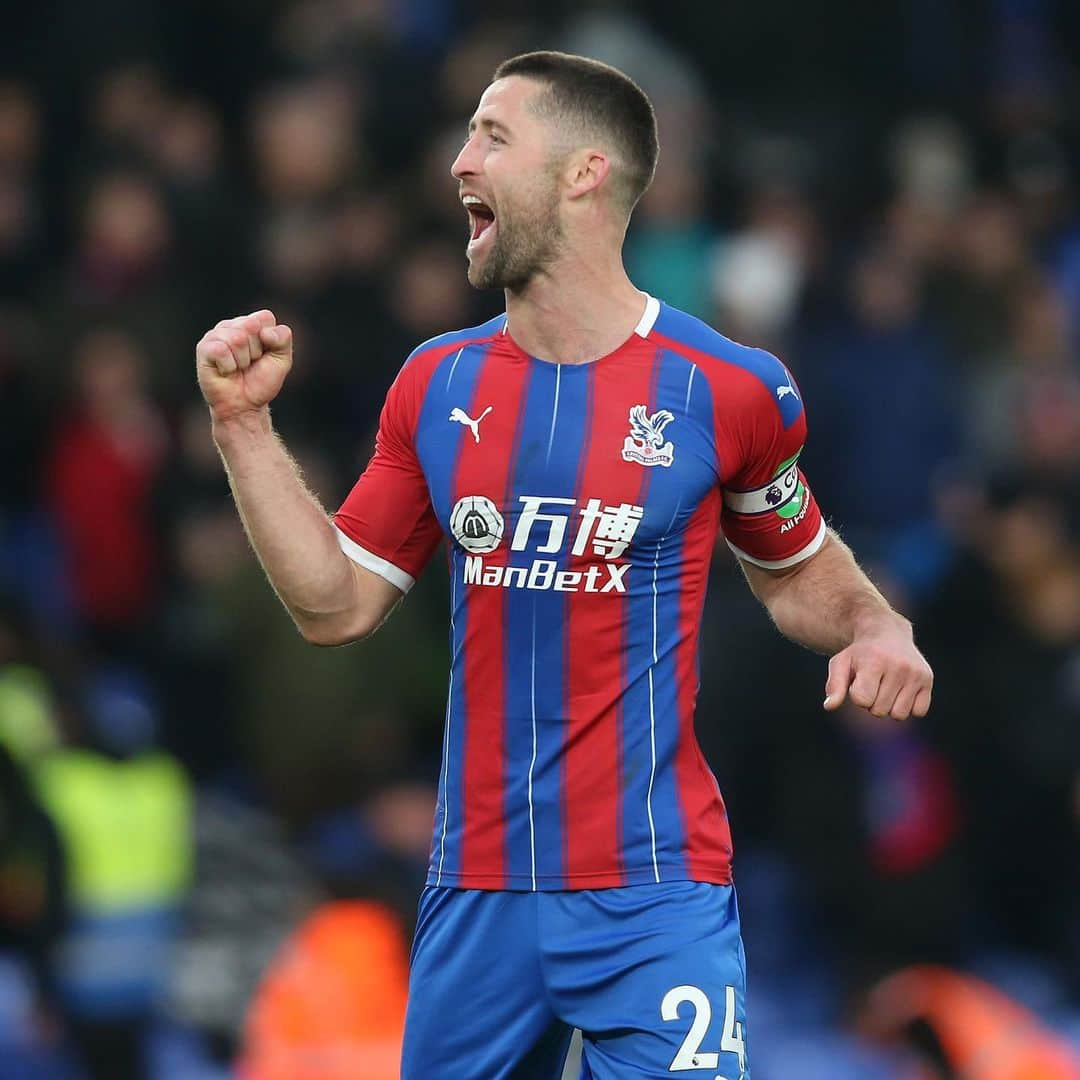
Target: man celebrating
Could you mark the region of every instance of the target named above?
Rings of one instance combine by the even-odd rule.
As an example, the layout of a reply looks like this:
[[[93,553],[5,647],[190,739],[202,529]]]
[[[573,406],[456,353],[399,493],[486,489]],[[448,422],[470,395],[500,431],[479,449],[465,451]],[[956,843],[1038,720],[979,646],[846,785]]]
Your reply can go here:
[[[698,636],[710,557],[719,526],[782,633],[831,657],[824,707],[850,700],[880,716],[926,715],[933,679],[907,621],[891,610],[825,523],[797,463],[807,429],[800,394],[783,364],[636,290],[623,269],[621,249],[631,210],[651,181],[658,153],[654,112],[642,91],[618,70],[585,58],[543,51],[506,60],[483,95],[452,170],[470,223],[468,280],[476,287],[504,289],[507,312],[481,326],[438,336],[414,350],[387,395],[372,460],[332,521],[307,490],[272,428],[268,409],[292,363],[291,333],[266,310],[220,323],[197,346],[198,375],[238,507],[266,573],[306,639],[327,646],[363,638],[378,628],[447,536],[450,548],[452,656],[435,835],[414,947],[402,1077],[434,1080],[558,1077],[573,1027],[583,1030],[586,1071],[603,1080],[690,1074],[747,1078],[744,960],[731,875],[731,845],[724,805],[693,734]]]

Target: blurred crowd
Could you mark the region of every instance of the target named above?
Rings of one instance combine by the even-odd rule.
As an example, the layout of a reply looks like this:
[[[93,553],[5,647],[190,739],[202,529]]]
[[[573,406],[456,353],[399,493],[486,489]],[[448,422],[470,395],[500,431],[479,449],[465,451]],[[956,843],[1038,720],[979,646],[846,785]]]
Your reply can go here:
[[[659,111],[662,161],[627,238],[627,267],[638,286],[785,360],[798,378],[811,425],[804,466],[823,508],[894,602],[912,617],[938,681],[929,719],[900,729],[855,711],[820,713],[824,663],[777,637],[724,550],[717,550],[706,617],[698,733],[730,806],[750,963],[751,1042],[760,1079],[947,1076],[948,1041],[929,1014],[883,1024],[880,980],[914,962],[977,975],[1026,1007],[1051,1032],[1080,1042],[1080,146],[1076,125],[1080,18],[1064,0],[859,4],[461,3],[450,0],[295,0],[170,4],[112,0],[8,12],[0,54],[0,1048],[15,1077],[305,1078],[281,1041],[325,1043],[368,1024],[375,1049],[341,1076],[390,1077],[405,952],[428,849],[445,698],[447,586],[437,563],[382,632],[361,647],[320,651],[303,643],[263,579],[234,512],[194,381],[193,343],[219,319],[268,306],[296,332],[297,361],[273,417],[315,492],[334,509],[367,459],[382,396],[407,352],[429,336],[490,318],[502,297],[470,290],[464,275],[465,222],[448,169],[475,103],[500,59],[539,46],[584,53],[621,66],[645,87]],[[385,1003],[394,1017],[305,1015],[303,986]],[[311,963],[289,967],[289,937]],[[311,1077],[337,1076],[325,1058]]]

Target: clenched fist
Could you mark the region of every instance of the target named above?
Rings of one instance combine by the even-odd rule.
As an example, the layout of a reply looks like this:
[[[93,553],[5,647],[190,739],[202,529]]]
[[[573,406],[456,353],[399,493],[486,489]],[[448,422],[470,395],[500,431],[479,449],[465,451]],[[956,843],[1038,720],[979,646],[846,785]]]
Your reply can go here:
[[[847,699],[878,717],[890,716],[896,720],[905,720],[912,716],[923,718],[929,710],[933,685],[933,671],[914,644],[910,624],[894,614],[869,632],[859,635],[853,643],[830,659],[824,707],[833,711]]]
[[[214,420],[224,420],[265,407],[277,396],[292,365],[292,332],[288,326],[277,324],[274,314],[267,309],[247,315],[221,321],[200,340],[196,347],[197,378],[202,393],[210,408]]]

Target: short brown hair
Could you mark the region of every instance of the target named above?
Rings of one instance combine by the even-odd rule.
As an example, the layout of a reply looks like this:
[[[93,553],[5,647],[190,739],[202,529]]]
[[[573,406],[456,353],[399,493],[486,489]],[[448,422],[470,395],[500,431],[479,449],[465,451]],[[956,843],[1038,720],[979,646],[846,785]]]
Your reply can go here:
[[[552,51],[536,51],[515,56],[501,63],[494,73],[493,80],[518,75],[545,83],[549,88],[538,103],[540,112],[549,112],[585,131],[596,130],[608,136],[618,154],[622,168],[615,171],[616,193],[628,214],[653,180],[658,154],[658,143],[656,117],[650,99],[631,78],[614,67],[586,57]]]

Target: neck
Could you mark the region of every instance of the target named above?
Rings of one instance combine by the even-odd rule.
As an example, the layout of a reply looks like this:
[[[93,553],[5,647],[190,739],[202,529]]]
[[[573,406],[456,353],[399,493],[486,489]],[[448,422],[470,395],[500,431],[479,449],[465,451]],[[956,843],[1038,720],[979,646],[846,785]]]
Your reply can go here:
[[[508,329],[517,344],[530,355],[556,363],[579,364],[591,362],[617,349],[633,332],[644,312],[645,296],[628,280],[619,252],[607,260],[585,259],[570,253],[564,254],[554,266],[536,275],[520,290],[506,290]]]

